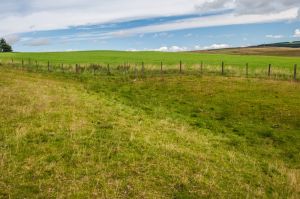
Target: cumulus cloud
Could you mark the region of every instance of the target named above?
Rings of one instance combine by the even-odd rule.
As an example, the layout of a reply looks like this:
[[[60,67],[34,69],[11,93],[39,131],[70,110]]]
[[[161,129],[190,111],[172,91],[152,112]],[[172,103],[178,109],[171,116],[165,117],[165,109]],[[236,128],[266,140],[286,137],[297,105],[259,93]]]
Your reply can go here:
[[[282,35],[266,35],[266,38],[276,39],[280,39],[285,37]]]
[[[150,49],[150,51],[154,51],[167,52],[174,52],[187,51],[188,49],[187,47],[171,46],[170,47],[166,46],[163,46],[157,49]]]
[[[205,46],[196,45],[192,47],[169,46],[163,46],[157,49],[146,49],[152,51],[169,52],[178,52],[185,51],[202,50],[219,49],[228,48],[232,47],[231,45],[227,44],[211,44],[213,45]]]
[[[300,29],[296,29],[294,32],[293,38],[294,37],[300,37]]]
[[[203,50],[216,49],[228,48],[232,46],[229,45],[227,44],[213,44],[209,46],[205,46],[202,48]]]

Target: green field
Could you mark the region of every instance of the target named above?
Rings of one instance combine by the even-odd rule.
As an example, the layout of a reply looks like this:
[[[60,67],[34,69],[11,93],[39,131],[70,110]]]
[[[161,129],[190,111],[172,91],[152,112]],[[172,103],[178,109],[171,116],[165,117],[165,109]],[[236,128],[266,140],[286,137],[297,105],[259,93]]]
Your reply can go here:
[[[134,79],[116,75],[93,75],[89,73],[80,74],[55,72],[49,73],[14,69],[9,65],[1,65],[0,70],[0,198],[300,198],[300,84],[296,82],[214,76],[183,76],[149,77],[142,79]],[[194,64],[201,60],[217,63],[221,59],[238,65],[248,61],[261,66],[270,62],[279,63],[284,68],[299,62],[299,58],[278,58],[249,56],[205,55],[182,53],[159,53],[93,52],[75,53],[28,53],[0,54],[1,57],[30,58],[45,61],[49,59],[53,62],[76,63],[104,62],[115,63],[126,61],[131,62],[145,61],[154,64],[162,59],[169,64],[175,64],[181,59],[187,63]]]
[[[0,59],[6,59],[10,61],[13,58],[20,61],[21,59],[35,61],[35,60],[46,63],[47,61],[58,64],[64,63],[67,64],[110,64],[117,65],[122,64],[125,62],[133,64],[144,62],[150,65],[160,65],[161,61],[166,65],[178,65],[180,60],[187,65],[199,65],[202,60],[204,64],[213,65],[220,65],[223,60],[228,65],[244,67],[247,62],[252,67],[267,67],[269,63],[277,67],[293,67],[295,63],[300,65],[300,57],[287,57],[265,56],[230,55],[220,54],[214,54],[186,53],[147,52],[135,52],[113,51],[87,51],[85,52],[65,52],[43,53],[6,53],[0,54]]]
[[[0,54],[0,63],[10,65],[13,63],[14,67],[25,67],[31,70],[44,70],[59,71],[64,65],[64,71],[74,72],[76,63],[91,73],[94,70],[92,65],[97,65],[97,70],[100,74],[102,68],[102,73],[106,73],[103,69],[110,65],[110,71],[114,74],[121,74],[125,71],[120,69],[125,66],[128,67],[126,73],[133,75],[136,73],[141,73],[143,67],[146,76],[151,76],[161,74],[161,62],[163,73],[171,75],[178,74],[179,70],[180,62],[182,63],[182,72],[189,74],[216,75],[221,73],[222,69],[222,62],[224,66],[222,74],[226,76],[265,78],[270,76],[274,79],[280,79],[289,80],[294,79],[294,66],[300,66],[300,57],[294,57],[263,56],[257,55],[234,55],[218,54],[190,53],[186,52],[176,53],[154,52],[135,52],[113,51],[86,51],[84,52],[64,52],[42,53],[4,53]],[[271,66],[270,75],[269,74],[269,66]],[[299,80],[299,71],[297,77]],[[50,66],[47,68],[48,62]],[[246,63],[248,67],[246,70]]]

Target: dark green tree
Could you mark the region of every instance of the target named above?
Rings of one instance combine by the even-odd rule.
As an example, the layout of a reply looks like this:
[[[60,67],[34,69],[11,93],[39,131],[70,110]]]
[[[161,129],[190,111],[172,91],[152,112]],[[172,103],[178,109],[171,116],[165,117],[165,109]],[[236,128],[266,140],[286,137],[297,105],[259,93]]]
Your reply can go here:
[[[0,52],[12,52],[12,47],[7,43],[5,39],[2,38],[0,41]]]

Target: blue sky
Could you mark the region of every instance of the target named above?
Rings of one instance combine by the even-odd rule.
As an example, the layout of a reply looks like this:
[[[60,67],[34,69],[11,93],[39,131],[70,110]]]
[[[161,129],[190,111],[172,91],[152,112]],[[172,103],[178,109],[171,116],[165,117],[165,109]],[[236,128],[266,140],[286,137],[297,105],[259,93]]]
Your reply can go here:
[[[15,51],[63,51],[86,50],[142,50],[175,51],[194,50],[244,46],[275,42],[300,40],[300,19],[299,15],[300,2],[293,0],[280,1],[275,0],[271,2],[267,0],[256,1],[242,0],[166,0],[162,3],[155,0],[130,0],[113,0],[109,1],[95,0],[66,0],[61,4],[55,4],[48,0],[43,1],[31,0],[21,3],[17,0],[12,0],[3,4],[0,9],[0,37],[4,37],[12,44]]]

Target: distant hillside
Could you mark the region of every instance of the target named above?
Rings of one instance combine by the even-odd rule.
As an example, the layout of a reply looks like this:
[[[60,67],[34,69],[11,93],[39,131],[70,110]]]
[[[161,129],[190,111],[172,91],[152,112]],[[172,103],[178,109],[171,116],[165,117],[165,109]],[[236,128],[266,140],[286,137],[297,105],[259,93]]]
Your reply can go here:
[[[300,41],[296,41],[292,42],[284,42],[278,43],[266,44],[255,46],[258,47],[281,47],[296,48],[300,48]]]
[[[197,53],[217,54],[221,54],[242,55],[256,55],[273,56],[277,56],[296,57],[300,57],[300,41],[296,41],[292,42],[285,42],[269,44],[264,44],[255,46],[236,48],[215,49],[210,50],[206,50],[194,51]]]

